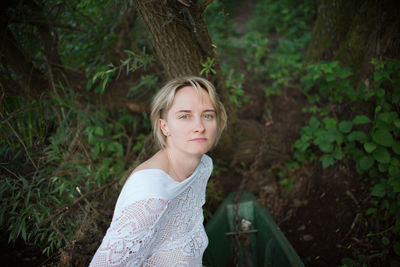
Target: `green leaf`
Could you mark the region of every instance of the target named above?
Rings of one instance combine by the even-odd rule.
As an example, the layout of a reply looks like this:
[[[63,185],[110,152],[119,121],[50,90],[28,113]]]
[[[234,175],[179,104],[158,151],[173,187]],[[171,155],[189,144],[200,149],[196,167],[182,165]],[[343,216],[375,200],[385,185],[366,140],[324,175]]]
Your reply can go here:
[[[320,124],[321,124],[319,120],[314,117],[311,117],[309,123],[309,124],[311,128],[311,129],[315,130],[319,128]]]
[[[353,124],[352,122],[348,121],[343,121],[339,123],[338,128],[340,132],[345,133],[349,133],[351,131]]]
[[[395,127],[400,128],[400,120],[398,117],[395,121],[394,119],[394,123]]]
[[[338,77],[343,79],[348,77],[352,75],[351,69],[348,67],[342,67],[337,69],[336,73],[338,76]]]
[[[333,145],[332,143],[324,142],[320,144],[319,147],[321,151],[327,153],[327,152],[331,152],[333,149]]]
[[[373,151],[373,158],[380,163],[389,163],[391,158],[389,153],[387,149],[383,147],[378,147],[377,149]]]
[[[379,129],[372,134],[372,139],[377,143],[384,146],[388,147],[392,146],[393,142],[393,138],[391,134],[388,130],[383,130]]]
[[[389,124],[390,123],[392,122],[392,114],[389,112],[384,112],[386,113],[381,113],[376,117],[380,120],[384,122]]]
[[[391,244],[390,243],[389,237],[388,239],[385,235],[384,238],[383,236],[381,240],[382,244],[387,245]]]
[[[339,147],[335,149],[332,154],[333,155],[335,159],[340,160],[343,158],[343,153],[340,147]]]
[[[371,142],[366,142],[368,143],[364,143],[364,148],[367,153],[369,153],[373,152],[376,148],[376,147],[375,143]]]
[[[378,166],[379,171],[383,173],[386,172],[387,172],[389,165],[390,164],[383,163],[379,163]]]
[[[326,154],[322,156],[321,156],[320,160],[322,163],[323,168],[327,168],[329,166],[333,165],[335,161],[333,156],[330,154]]]
[[[394,242],[393,247],[394,252],[399,256],[400,256],[400,242],[396,242],[398,241]]]
[[[337,120],[334,118],[327,117],[327,119],[326,117],[323,121],[325,125],[325,128],[328,129],[335,127],[337,124]]]
[[[379,98],[380,98],[384,97],[385,93],[386,93],[384,89],[380,88],[376,91],[378,92],[376,93]]]
[[[358,141],[362,143],[366,142],[368,139],[367,134],[366,136],[365,132],[359,131],[354,131],[348,135],[347,138],[350,142],[354,141]]]
[[[388,183],[392,188],[395,193],[396,193],[400,192],[400,178],[398,177],[391,177],[390,179],[389,177]]]
[[[396,177],[400,177],[400,168],[397,166],[391,165],[390,164],[389,169],[388,171],[390,176]]]
[[[102,127],[98,126],[97,125],[94,129],[94,134],[98,136],[102,136],[104,135],[104,131]]]
[[[370,169],[373,165],[374,163],[374,159],[370,156],[363,156],[360,160],[360,162],[359,162],[361,170],[365,171]]]
[[[381,184],[378,184],[376,185],[372,188],[371,195],[377,197],[384,197],[386,193],[385,186]]]
[[[367,116],[363,115],[358,115],[353,119],[352,123],[356,125],[357,124],[363,124],[370,123],[371,121]]]
[[[307,134],[305,135],[312,136],[314,132],[314,131],[311,127],[307,126],[306,126],[302,128],[301,131],[302,134]]]
[[[377,209],[375,208],[369,208],[368,210],[367,208],[366,214],[369,215],[373,214],[377,212]]]
[[[347,257],[343,258],[342,257],[341,262],[343,265],[341,266],[348,267],[353,266],[355,265],[355,261],[353,259],[349,258],[345,258]]]
[[[397,154],[400,155],[400,142],[395,142],[397,141],[393,142],[392,146],[392,150]]]

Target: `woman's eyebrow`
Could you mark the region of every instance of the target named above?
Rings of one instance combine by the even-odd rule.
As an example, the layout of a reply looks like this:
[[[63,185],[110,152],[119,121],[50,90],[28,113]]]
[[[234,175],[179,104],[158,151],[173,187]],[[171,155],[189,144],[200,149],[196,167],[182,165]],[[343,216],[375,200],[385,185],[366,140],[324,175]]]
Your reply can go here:
[[[193,111],[189,110],[179,110],[174,113],[190,113]]]
[[[180,113],[192,113],[192,110],[179,110],[175,112],[175,114]],[[217,112],[213,109],[205,109],[207,110],[203,110],[202,112]]]

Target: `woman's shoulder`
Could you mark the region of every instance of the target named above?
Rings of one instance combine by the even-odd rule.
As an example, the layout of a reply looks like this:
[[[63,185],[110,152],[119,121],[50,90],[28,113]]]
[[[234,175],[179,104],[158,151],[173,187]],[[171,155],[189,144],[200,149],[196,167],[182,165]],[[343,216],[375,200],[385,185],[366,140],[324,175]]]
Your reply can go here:
[[[165,183],[169,180],[164,176],[166,175],[162,170],[156,169],[144,169],[135,172],[131,174],[125,183],[121,191],[117,202],[117,206],[122,207],[126,206],[132,203],[139,201],[151,199],[159,199],[168,201],[172,198],[169,195],[166,184]]]
[[[140,171],[144,170],[148,170],[157,169],[166,172],[168,171],[168,162],[165,158],[165,155],[159,151],[157,153],[153,155],[153,156],[136,167],[132,173],[133,174]]]
[[[170,180],[166,171],[166,167],[162,160],[160,160],[160,156],[157,152],[153,157],[144,162],[134,169],[123,186],[119,199],[125,203],[126,201],[130,202],[135,201],[152,198],[157,198],[167,200],[169,199],[169,196],[166,183]]]

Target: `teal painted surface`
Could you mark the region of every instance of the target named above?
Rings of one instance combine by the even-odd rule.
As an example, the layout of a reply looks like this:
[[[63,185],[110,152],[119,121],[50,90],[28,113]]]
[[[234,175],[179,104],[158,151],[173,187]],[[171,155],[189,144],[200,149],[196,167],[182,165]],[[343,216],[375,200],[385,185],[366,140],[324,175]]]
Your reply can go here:
[[[304,265],[294,249],[274,221],[264,206],[256,200],[254,196],[247,192],[243,192],[238,207],[239,218],[243,218],[251,222],[250,230],[258,230],[254,233],[244,234],[240,235],[239,266],[292,267],[303,267]],[[234,198],[236,193],[231,193],[220,206],[206,226],[206,230],[209,240],[209,245],[205,252],[203,259],[204,266],[216,267],[233,266],[234,244],[234,238],[225,234],[234,231]]]

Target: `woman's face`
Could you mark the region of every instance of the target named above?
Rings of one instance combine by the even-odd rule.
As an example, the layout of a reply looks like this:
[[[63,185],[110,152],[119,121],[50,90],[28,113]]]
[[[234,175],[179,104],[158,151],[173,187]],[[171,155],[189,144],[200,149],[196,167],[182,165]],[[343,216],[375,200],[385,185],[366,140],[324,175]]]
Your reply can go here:
[[[205,153],[213,146],[216,136],[217,122],[215,110],[213,106],[207,91],[202,89],[199,93],[192,86],[187,86],[178,90],[175,95],[172,106],[168,112],[166,120],[160,118],[160,127],[166,137],[167,148],[194,155],[201,155]]]

